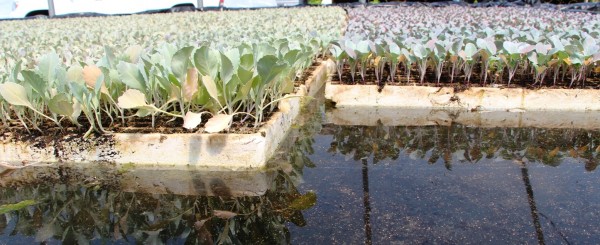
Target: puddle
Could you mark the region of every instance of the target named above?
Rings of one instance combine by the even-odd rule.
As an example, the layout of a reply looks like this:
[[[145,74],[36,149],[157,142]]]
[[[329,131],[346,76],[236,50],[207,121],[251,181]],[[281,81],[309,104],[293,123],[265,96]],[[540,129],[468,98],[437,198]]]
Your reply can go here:
[[[194,170],[182,168],[138,168],[126,165],[51,165],[11,170],[0,168],[0,244],[64,243],[155,244],[364,244],[439,244],[512,244],[535,243],[558,244],[593,244],[600,240],[600,177],[598,167],[600,132],[596,130],[527,128],[484,128],[454,124],[447,126],[346,126],[325,124],[323,107],[316,106],[318,110],[306,112],[266,171],[242,172],[227,172]]]

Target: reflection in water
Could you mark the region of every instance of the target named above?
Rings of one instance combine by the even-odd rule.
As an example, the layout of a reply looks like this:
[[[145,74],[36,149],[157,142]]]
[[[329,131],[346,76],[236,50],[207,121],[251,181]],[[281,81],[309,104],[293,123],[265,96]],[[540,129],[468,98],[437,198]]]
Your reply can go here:
[[[305,224],[301,210],[309,208],[313,204],[305,199],[316,198],[313,193],[301,195],[283,172],[278,172],[272,183],[273,188],[261,196],[231,198],[226,183],[215,184],[226,196],[185,196],[181,195],[126,192],[120,190],[106,181],[85,186],[62,184],[40,184],[11,188],[1,188],[0,195],[2,204],[18,203],[27,200],[32,200],[36,204],[3,211],[0,222],[0,240],[4,240],[11,236],[26,236],[37,242],[57,240],[65,244],[84,243],[89,240],[96,240],[104,242],[124,241],[155,244],[168,242],[202,244],[225,243],[252,244],[259,243],[284,244],[289,242],[290,235],[285,224],[289,222],[301,226]]]
[[[413,159],[424,159],[431,164],[442,162],[448,170],[452,170],[452,163],[460,162],[475,163],[485,158],[489,159],[522,160],[532,162],[538,162],[551,166],[558,166],[566,158],[573,158],[584,162],[586,171],[593,171],[598,167],[600,148],[600,132],[575,129],[508,128],[487,128],[471,127],[455,124],[451,126],[422,126],[418,127],[398,126],[379,126],[375,127],[359,126],[345,126],[327,125],[321,133],[334,136],[328,151],[332,153],[340,153],[357,160],[371,156],[374,164],[384,159],[398,159],[401,153],[408,155]]]
[[[0,182],[0,244],[18,240],[26,243],[56,241],[66,244],[86,244],[91,240],[109,243],[161,244],[165,243],[206,244],[290,244],[289,224],[301,227],[307,225],[302,211],[314,207],[318,196],[313,192],[300,193],[296,186],[302,182],[303,167],[315,167],[307,156],[312,153],[313,135],[321,129],[319,113],[302,118],[298,127],[291,132],[279,155],[269,164],[271,168],[265,171],[248,172],[228,171],[202,171],[190,168],[137,167],[131,164],[118,167],[102,164],[89,167],[63,165],[57,166],[28,168],[3,172]]]

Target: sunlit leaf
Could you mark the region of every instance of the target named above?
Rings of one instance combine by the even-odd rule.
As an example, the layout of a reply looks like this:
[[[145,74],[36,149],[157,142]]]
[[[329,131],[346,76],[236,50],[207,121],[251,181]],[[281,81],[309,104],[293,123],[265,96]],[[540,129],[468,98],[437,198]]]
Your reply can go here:
[[[61,93],[56,95],[49,101],[48,106],[49,110],[54,113],[57,114],[65,116],[72,116],[74,112],[73,103],[72,104],[72,99],[68,97],[68,95],[64,93]]]
[[[117,69],[119,73],[119,76],[126,85],[131,88],[136,89],[140,91],[146,91],[146,85],[144,79],[139,71],[137,65],[121,61],[117,66]]]
[[[0,95],[9,103],[13,105],[24,106],[31,107],[32,105],[28,99],[26,89],[21,85],[11,82],[7,82],[0,85]]]
[[[118,98],[118,106],[124,109],[131,109],[143,107],[148,107],[145,96],[143,93],[138,90],[134,89],[128,89],[125,93]]]
[[[220,115],[216,115],[208,120],[205,125],[205,131],[209,133],[215,133],[228,129],[233,118],[233,115],[223,114],[218,114]]]
[[[183,127],[190,130],[196,128],[202,121],[202,113],[196,113],[190,112],[188,111],[183,119],[184,121]]]
[[[215,81],[209,76],[204,76],[203,75],[202,80],[204,86],[207,90],[211,98],[212,98],[216,101],[219,101],[219,95],[217,87]]]

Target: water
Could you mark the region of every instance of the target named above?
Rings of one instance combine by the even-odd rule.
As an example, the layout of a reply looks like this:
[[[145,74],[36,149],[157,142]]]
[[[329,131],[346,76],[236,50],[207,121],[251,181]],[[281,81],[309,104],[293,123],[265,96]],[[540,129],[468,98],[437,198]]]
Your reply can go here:
[[[28,244],[44,242],[48,244],[105,244],[212,244],[462,244],[594,244],[600,241],[600,177],[597,169],[600,149],[600,131],[591,129],[485,128],[455,124],[448,126],[347,126],[325,124],[323,108],[316,107],[316,111],[308,112],[291,134],[286,146],[271,162],[271,168],[265,171],[229,172],[206,172],[184,168],[172,169],[97,164],[86,166],[67,165],[29,168],[2,172],[0,182],[0,244]]]

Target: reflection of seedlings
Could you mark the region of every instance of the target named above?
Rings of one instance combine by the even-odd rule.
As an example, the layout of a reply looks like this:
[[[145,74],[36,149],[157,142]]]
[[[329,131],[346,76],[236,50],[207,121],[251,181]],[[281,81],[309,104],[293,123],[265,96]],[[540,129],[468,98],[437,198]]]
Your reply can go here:
[[[598,164],[600,153],[600,132],[577,129],[508,128],[484,128],[470,127],[458,124],[450,126],[424,126],[420,127],[400,126],[385,126],[381,125],[372,127],[362,126],[343,126],[327,125],[321,133],[334,135],[328,152],[333,153],[338,152],[345,155],[347,159],[354,159],[373,158],[373,165],[385,159],[396,160],[401,152],[413,159],[424,159],[429,164],[442,163],[448,170],[452,170],[452,164],[459,163],[476,163],[483,159],[494,159],[499,157],[508,160],[525,157],[531,162],[538,162],[550,166],[559,166],[566,157],[579,159],[586,163],[586,169],[593,171]]]
[[[278,171],[269,190],[263,196],[239,197],[233,198],[225,180],[221,179],[213,179],[205,185],[214,193],[222,196],[204,196],[140,193],[125,192],[118,189],[114,183],[114,174],[98,180],[101,185],[96,189],[82,187],[81,183],[86,180],[74,170],[65,167],[62,171],[62,178],[44,179],[42,184],[19,186],[18,191],[13,188],[0,188],[0,200],[7,204],[19,204],[17,208],[11,206],[7,213],[0,215],[0,232],[10,226],[12,234],[34,237],[40,242],[55,238],[62,244],[75,244],[79,241],[99,240],[111,243],[135,243],[144,244],[167,243],[184,240],[186,244],[280,244],[289,241],[290,235],[287,224],[292,223],[301,226],[307,225],[301,211],[316,205],[316,194],[312,192],[302,194],[298,192],[291,177],[282,171]],[[23,200],[35,200],[33,206],[18,202]],[[6,221],[9,217],[16,225],[8,226]]]
[[[585,164],[585,167],[586,171],[592,172],[593,171],[598,167],[598,160],[594,159],[590,160],[587,160]]]
[[[37,203],[33,200],[25,200],[17,203],[1,205],[0,208],[0,214],[4,214],[9,212],[19,210],[35,204]]]
[[[120,174],[122,174],[130,171],[135,168],[135,164],[133,163],[129,163],[125,164],[122,164],[118,170],[116,171]]]
[[[223,180],[219,179],[212,179],[209,185],[210,189],[216,196],[225,197],[230,197],[232,196],[230,188],[229,188]]]

